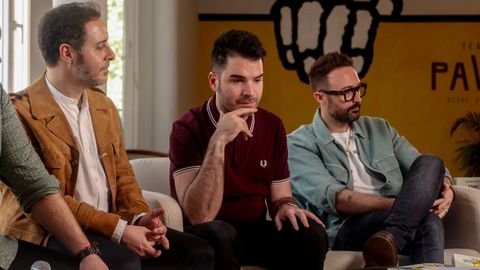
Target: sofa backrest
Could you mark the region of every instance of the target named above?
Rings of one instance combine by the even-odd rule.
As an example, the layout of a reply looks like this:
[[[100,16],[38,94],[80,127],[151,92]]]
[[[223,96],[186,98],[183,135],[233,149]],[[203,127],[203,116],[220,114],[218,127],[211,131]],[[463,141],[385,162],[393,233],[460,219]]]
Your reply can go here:
[[[445,239],[445,248],[466,248],[475,250],[480,253],[480,190],[468,187],[458,186],[453,186],[455,197],[448,213],[444,219]]]
[[[155,158],[142,158],[130,160],[130,164],[131,164],[141,189],[151,191],[157,192],[169,195],[170,193],[169,173],[170,167],[170,162],[168,157],[159,157]]]

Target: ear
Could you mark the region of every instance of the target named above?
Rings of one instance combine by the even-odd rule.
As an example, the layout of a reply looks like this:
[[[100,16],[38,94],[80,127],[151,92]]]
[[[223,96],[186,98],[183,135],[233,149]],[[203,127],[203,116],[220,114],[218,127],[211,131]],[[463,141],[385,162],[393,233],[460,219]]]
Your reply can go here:
[[[324,102],[326,98],[326,95],[325,94],[321,92],[315,91],[314,93],[313,91],[313,96],[316,101],[320,104]]]
[[[211,71],[208,75],[208,79],[209,85],[212,91],[217,91],[218,88],[219,78],[215,72]]]
[[[68,44],[64,43],[62,43],[59,48],[59,60],[61,60],[68,63],[68,64],[72,64],[75,52],[74,52],[72,47]]]

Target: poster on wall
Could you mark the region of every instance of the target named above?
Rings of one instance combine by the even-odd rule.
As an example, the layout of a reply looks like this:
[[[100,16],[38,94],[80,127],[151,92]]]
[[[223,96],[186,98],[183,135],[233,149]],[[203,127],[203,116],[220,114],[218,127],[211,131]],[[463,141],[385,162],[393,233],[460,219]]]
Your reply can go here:
[[[209,55],[213,41],[219,34],[232,28],[250,31],[259,36],[268,52],[264,62],[264,96],[260,105],[277,114],[283,119],[288,133],[301,125],[310,123],[317,107],[308,84],[308,70],[317,57],[325,53],[336,51],[348,54],[352,59],[361,79],[368,84],[368,93],[362,100],[362,114],[385,118],[404,136],[423,153],[430,153],[440,156],[454,176],[464,176],[466,170],[461,170],[456,160],[457,150],[465,140],[474,140],[479,136],[460,128],[451,136],[450,132],[456,120],[473,115],[480,113],[480,14],[480,5],[474,0],[427,0],[423,1],[405,0],[374,0],[368,1],[340,0],[336,1],[276,0],[247,0],[243,1],[223,0],[199,0],[199,35],[198,104],[209,95],[205,79],[210,67]]]

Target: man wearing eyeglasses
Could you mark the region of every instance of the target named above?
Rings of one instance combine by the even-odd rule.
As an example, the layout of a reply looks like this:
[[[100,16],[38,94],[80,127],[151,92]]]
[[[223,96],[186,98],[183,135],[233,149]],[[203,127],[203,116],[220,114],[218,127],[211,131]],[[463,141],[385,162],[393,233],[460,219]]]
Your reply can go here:
[[[324,55],[313,64],[309,74],[314,99],[319,103],[320,107],[315,113],[312,124],[302,126],[288,136],[289,165],[291,172],[293,193],[300,205],[319,216],[326,224],[332,250],[345,250],[362,251],[367,266],[393,266],[398,264],[397,253],[409,255],[410,263],[436,262],[444,264],[444,233],[441,219],[446,215],[454,197],[451,187],[451,178],[440,159],[431,155],[422,155],[384,119],[365,116],[360,116],[361,102],[366,93],[367,84],[361,82],[349,56],[335,52]]]

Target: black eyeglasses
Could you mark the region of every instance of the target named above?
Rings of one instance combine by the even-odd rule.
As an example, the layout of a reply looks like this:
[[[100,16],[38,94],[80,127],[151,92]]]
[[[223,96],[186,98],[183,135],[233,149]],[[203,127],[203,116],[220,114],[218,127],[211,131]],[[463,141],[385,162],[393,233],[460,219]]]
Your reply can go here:
[[[348,102],[354,100],[355,96],[358,91],[360,97],[361,97],[365,96],[367,87],[366,83],[361,82],[357,87],[352,87],[341,91],[335,90],[317,90],[317,92],[322,92],[328,95],[343,95],[344,99],[344,102]]]

